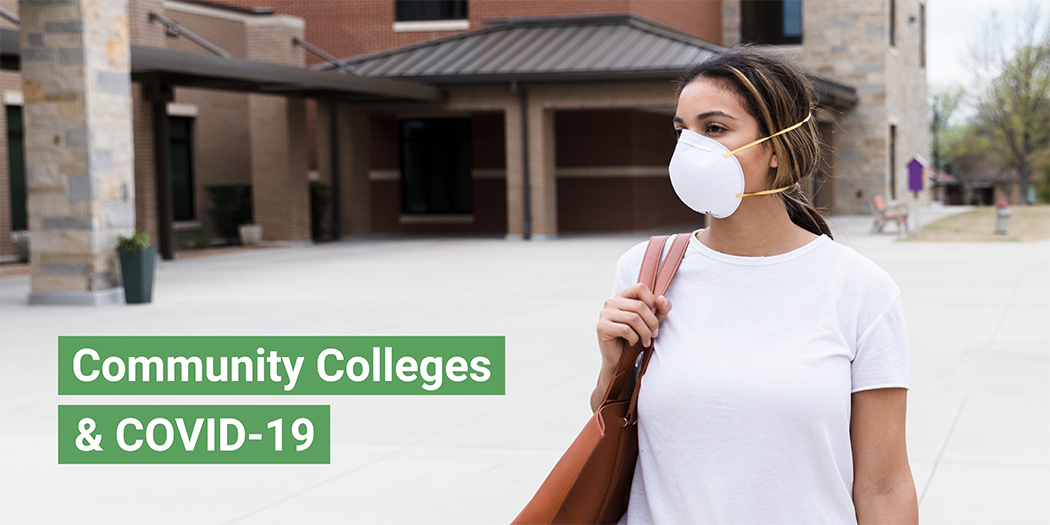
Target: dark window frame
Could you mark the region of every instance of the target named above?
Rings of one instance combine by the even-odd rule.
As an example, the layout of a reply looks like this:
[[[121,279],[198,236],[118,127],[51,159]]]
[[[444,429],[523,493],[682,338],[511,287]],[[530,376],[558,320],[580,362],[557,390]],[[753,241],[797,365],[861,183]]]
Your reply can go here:
[[[7,190],[10,198],[10,218],[12,231],[28,230],[27,194],[26,165],[25,159],[24,108],[18,105],[8,105],[4,107],[6,127],[5,134],[8,146],[8,168],[9,178]],[[20,160],[22,169],[18,171],[16,165]],[[11,146],[12,144],[21,145],[20,149]]]
[[[188,221],[197,220],[197,216],[195,176],[195,149],[194,142],[196,118],[174,115],[169,115],[169,138],[172,163],[176,162],[174,154],[176,141],[185,141],[187,151],[188,163],[187,169],[186,194],[188,210],[188,214],[180,217],[175,217],[176,209],[176,202],[172,203],[173,217],[175,221]],[[176,121],[182,121],[186,123],[186,135],[184,139],[175,137],[170,131],[174,130]],[[175,169],[172,165],[172,197],[174,202],[176,198],[175,177]]]
[[[897,197],[897,179],[896,175],[897,169],[897,127],[894,123],[890,125],[889,142],[890,163],[889,180],[889,186],[890,200],[895,201]]]
[[[474,211],[472,136],[472,118],[454,118],[414,118],[400,119],[398,123],[401,195],[401,214],[421,216],[432,215],[472,215]],[[416,173],[418,165],[441,166],[441,169],[431,169]],[[409,136],[411,126],[418,129],[431,128],[413,137]],[[407,142],[420,140],[419,147],[408,147]],[[408,158],[414,152],[422,157],[415,159]]]
[[[437,21],[456,20],[468,20],[468,0],[395,0],[395,21],[402,22]]]
[[[742,43],[749,43],[767,45],[801,45],[804,37],[803,0],[741,0],[741,20],[740,25]],[[797,14],[797,25],[787,16],[789,12]],[[786,27],[790,22],[791,28]]]
[[[919,42],[919,55],[920,68],[926,69],[926,4],[920,2],[919,7],[919,29],[920,33]]]
[[[896,0],[889,0],[889,42],[891,47],[896,47],[897,41],[896,11]]]

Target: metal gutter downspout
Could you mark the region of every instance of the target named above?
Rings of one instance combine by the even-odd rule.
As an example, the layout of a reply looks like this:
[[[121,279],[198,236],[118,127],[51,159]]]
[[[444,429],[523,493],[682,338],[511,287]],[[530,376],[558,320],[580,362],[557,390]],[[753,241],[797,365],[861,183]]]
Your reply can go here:
[[[339,147],[338,100],[333,96],[329,101],[330,169],[331,180],[330,184],[331,192],[329,201],[331,205],[331,237],[333,241],[339,241],[341,234],[341,193],[340,184],[341,180]]]
[[[527,240],[531,238],[531,224],[532,220],[531,211],[531,189],[529,155],[528,102],[527,91],[515,81],[511,81],[511,90],[518,93],[520,101],[521,122],[522,130],[522,143],[523,193],[523,239]]]

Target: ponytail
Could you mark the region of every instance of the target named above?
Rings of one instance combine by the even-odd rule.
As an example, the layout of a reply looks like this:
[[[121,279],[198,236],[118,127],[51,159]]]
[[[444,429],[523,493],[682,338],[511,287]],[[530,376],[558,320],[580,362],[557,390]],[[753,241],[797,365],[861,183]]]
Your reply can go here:
[[[820,213],[809,203],[804,194],[796,190],[788,194],[784,194],[784,202],[791,221],[796,225],[816,235],[826,235],[833,240],[833,235],[828,225]]]

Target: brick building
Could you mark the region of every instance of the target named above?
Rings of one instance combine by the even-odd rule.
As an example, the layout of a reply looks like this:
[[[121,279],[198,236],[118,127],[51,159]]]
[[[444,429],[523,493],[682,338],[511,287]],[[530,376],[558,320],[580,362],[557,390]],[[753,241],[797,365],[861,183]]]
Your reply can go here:
[[[370,233],[464,233],[545,239],[563,232],[624,231],[696,222],[699,218],[677,200],[666,175],[674,143],[671,125],[675,102],[671,81],[691,64],[739,42],[757,42],[804,68],[821,96],[820,129],[832,153],[807,188],[819,206],[833,213],[868,213],[873,195],[909,200],[905,165],[914,155],[927,155],[924,45],[925,7],[919,0],[807,1],[572,0],[566,2],[482,0],[405,1],[397,0],[228,0],[224,2],[129,0],[125,21],[130,53],[130,114],[134,131],[132,195],[136,227],[162,239],[173,230],[214,238],[203,187],[215,182],[249,182],[253,186],[255,217],[268,241],[310,241],[309,180],[327,184],[333,195],[324,220],[327,230],[340,236]],[[54,57],[33,35],[21,35],[21,50],[7,44],[20,25],[4,19],[5,67],[0,73],[0,92],[9,116],[30,111],[25,81],[11,60],[36,67],[35,59],[63,66],[61,48]],[[7,140],[0,146],[0,257],[12,255],[10,237],[16,219],[18,177],[34,194],[33,178],[12,172]],[[341,60],[339,68],[304,48],[310,44]],[[183,171],[162,178],[161,157]],[[18,1],[0,0],[3,10],[18,16]],[[311,79],[297,82],[289,65]],[[159,111],[167,116],[168,127],[157,127]],[[47,270],[77,273],[68,264]],[[121,223],[113,231],[92,233],[111,240]],[[10,138],[20,133],[4,120]],[[258,64],[274,64],[272,74]]]

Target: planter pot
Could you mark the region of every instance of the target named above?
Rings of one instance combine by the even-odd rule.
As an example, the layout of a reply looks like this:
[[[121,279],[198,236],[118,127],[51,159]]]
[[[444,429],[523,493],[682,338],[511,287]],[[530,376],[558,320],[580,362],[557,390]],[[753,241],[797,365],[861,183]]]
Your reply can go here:
[[[156,258],[156,246],[150,246],[142,250],[132,251],[118,249],[126,303],[133,304],[150,303],[152,296]]]
[[[261,243],[262,237],[262,226],[255,224],[247,224],[239,226],[239,234],[242,245],[251,246],[257,246]]]

